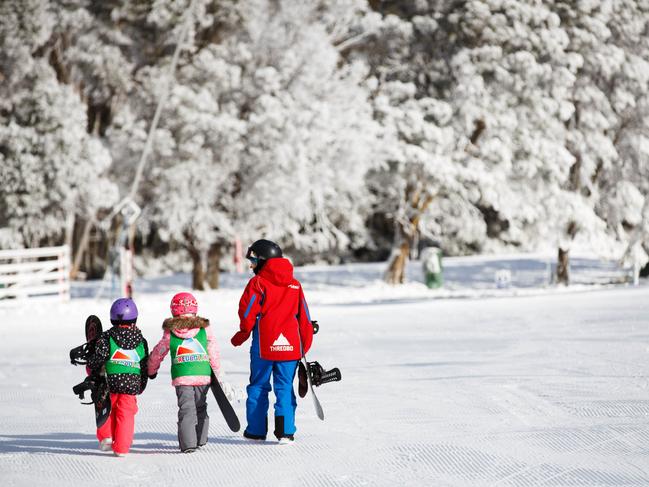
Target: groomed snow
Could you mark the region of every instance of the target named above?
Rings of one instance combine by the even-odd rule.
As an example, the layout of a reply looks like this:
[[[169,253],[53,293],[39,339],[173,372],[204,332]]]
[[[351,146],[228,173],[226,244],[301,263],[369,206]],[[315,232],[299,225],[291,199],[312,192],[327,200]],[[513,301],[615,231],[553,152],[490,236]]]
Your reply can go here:
[[[273,441],[253,445],[227,429],[212,397],[208,407],[211,418],[209,445],[190,456],[177,451],[175,393],[169,382],[168,362],[140,398],[134,446],[125,459],[97,450],[91,407],[79,405],[70,388],[83,379],[84,370],[68,364],[68,349],[81,343],[86,315],[95,313],[106,323],[110,299],[94,299],[97,283],[76,286],[70,303],[30,302],[22,307],[0,306],[0,476],[3,486],[201,485],[392,486],[649,486],[649,387],[647,357],[649,349],[649,286],[605,286],[622,275],[612,266],[584,259],[574,273],[578,285],[566,290],[546,286],[546,260],[537,256],[502,259],[450,259],[446,260],[447,288],[434,292],[413,281],[399,289],[379,284],[381,265],[298,268],[314,317],[322,325],[309,358],[342,370],[343,381],[316,389],[327,415],[324,423],[316,418],[309,396],[298,402],[296,444],[280,447]],[[222,363],[231,384],[244,388],[248,374],[248,345],[234,349],[228,342],[236,327],[237,302],[247,276],[226,275],[222,290],[197,293],[201,314],[211,319],[222,347]],[[141,313],[140,325],[151,346],[159,339],[170,296],[188,284],[186,275],[137,281],[135,298]],[[493,270],[506,267],[513,271],[512,289],[493,289]],[[245,425],[244,402],[234,405]],[[417,279],[418,266],[414,263],[408,274]],[[587,286],[588,277],[599,280],[599,286]]]

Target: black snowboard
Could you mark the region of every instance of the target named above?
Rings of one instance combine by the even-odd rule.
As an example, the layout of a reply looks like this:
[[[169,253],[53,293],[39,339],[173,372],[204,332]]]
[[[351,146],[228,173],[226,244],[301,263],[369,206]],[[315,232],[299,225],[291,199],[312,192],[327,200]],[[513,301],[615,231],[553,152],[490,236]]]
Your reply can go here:
[[[101,427],[107,420],[110,414],[111,409],[110,394],[104,368],[97,370],[91,370],[87,378],[81,383],[73,387],[73,391],[83,400],[85,397],[85,391],[90,391],[91,399],[90,403],[83,404],[94,404],[96,424],[97,428]],[[86,319],[85,328],[86,343],[70,351],[71,362],[75,365],[87,365],[88,357],[94,353],[96,341],[102,332],[102,325],[100,320],[96,315],[91,315]]]
[[[224,417],[229,428],[234,432],[238,432],[240,429],[240,423],[236,413],[227,398],[213,371],[212,370],[210,388]]]
[[[91,378],[93,375],[96,379],[96,387],[92,390],[91,397],[94,405],[96,424],[97,428],[101,427],[106,422],[110,415],[111,407],[110,393],[104,367],[98,371],[91,371]],[[85,322],[86,341],[95,343],[101,334],[103,329],[100,319],[94,315],[90,315]]]

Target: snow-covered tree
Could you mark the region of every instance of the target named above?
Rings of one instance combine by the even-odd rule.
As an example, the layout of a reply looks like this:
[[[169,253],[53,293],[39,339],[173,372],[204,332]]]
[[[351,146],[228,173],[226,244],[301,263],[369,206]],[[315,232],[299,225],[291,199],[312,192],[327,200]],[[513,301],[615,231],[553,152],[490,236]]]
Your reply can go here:
[[[114,38],[134,69],[128,88],[128,102],[119,106],[106,133],[114,158],[113,173],[125,196],[135,190],[135,199],[144,208],[137,227],[144,237],[156,234],[163,242],[186,249],[193,265],[194,288],[202,289],[206,279],[206,254],[229,229],[229,216],[222,211],[227,205],[223,185],[229,176],[225,168],[235,147],[229,140],[236,137],[236,127],[231,138],[227,111],[222,114],[216,91],[223,86],[210,82],[219,62],[203,48],[203,37],[220,22],[220,16],[230,3],[196,0],[183,2],[161,1],[137,4],[127,2],[116,5],[104,17],[107,32],[113,32],[116,25],[129,36],[125,39]],[[137,168],[145,150],[145,143],[159,103],[162,117],[154,130],[151,151],[145,161],[143,177],[138,186],[134,187]],[[172,65],[173,53],[180,47],[180,62],[175,70]],[[209,285],[217,287],[219,283],[212,280]]]
[[[48,2],[30,1],[26,2],[4,2],[0,8],[0,43],[3,47],[0,68],[4,79],[0,89],[0,177],[3,183],[0,189],[0,218],[3,224],[3,246],[34,246],[71,241],[71,233],[76,217],[92,218],[98,208],[110,206],[116,197],[115,187],[104,177],[111,158],[106,149],[86,132],[86,110],[73,86],[60,82],[52,65],[52,47],[49,43],[56,27],[56,17]]]
[[[649,25],[649,5],[642,2],[622,1],[618,2],[603,2],[599,5],[582,5],[568,12],[564,4],[564,15],[574,34],[574,49],[581,51],[585,61],[580,82],[589,88],[590,100],[580,104],[585,117],[576,118],[571,128],[582,133],[582,140],[590,139],[595,130],[595,142],[604,139],[598,146],[579,146],[580,154],[584,154],[588,163],[576,167],[575,175],[582,190],[592,194],[596,201],[596,211],[607,223],[611,243],[605,251],[608,256],[621,257],[620,247],[626,247],[625,257],[630,258],[629,252],[638,244],[647,248],[646,196],[649,192],[647,181],[646,134],[649,103],[649,43],[647,36]],[[647,262],[648,256],[645,250],[636,257]]]
[[[562,2],[478,0],[454,3],[422,2],[403,4],[387,1],[371,3],[374,9],[384,15],[367,37],[367,43],[355,46],[370,61],[382,87],[409,81],[412,93],[398,107],[429,99],[439,106],[449,105],[448,130],[453,143],[435,142],[424,150],[428,155],[440,150],[451,163],[449,174],[461,190],[448,192],[449,197],[436,198],[422,215],[419,230],[443,241],[451,252],[497,250],[506,245],[528,250],[558,246],[562,267],[567,268],[567,250],[573,242],[593,250],[611,249],[614,242],[598,208],[603,208],[601,195],[617,193],[601,191],[604,182],[617,180],[606,168],[619,159],[612,128],[626,129],[631,125],[608,116],[610,103],[625,104],[642,95],[644,61],[637,55],[631,56],[624,70],[614,59],[630,55],[643,41],[638,35],[646,25],[646,13],[634,2],[579,2],[579,6]],[[413,164],[406,171],[416,181],[426,180]],[[607,31],[626,33],[626,47],[620,47],[624,34],[610,35]],[[408,138],[401,133],[392,139],[408,143]],[[381,201],[394,203],[397,192]],[[424,122],[440,121],[429,114]],[[423,106],[413,112],[425,113]],[[633,198],[636,211],[639,198]],[[383,177],[395,180],[388,172]],[[437,186],[426,182],[427,189]]]
[[[392,0],[299,2],[271,0],[24,1],[7,0],[0,7],[0,246],[36,245],[66,240],[81,248],[90,228],[130,191],[159,99],[164,106],[136,200],[145,209],[137,223],[141,241],[155,241],[158,249],[185,248],[194,266],[194,285],[217,287],[220,259],[236,237],[246,242],[265,237],[279,241],[296,260],[344,258],[355,250],[393,251],[387,275],[390,282],[402,282],[405,262],[420,237],[436,240],[450,253],[559,248],[559,270],[567,271],[570,248],[586,249],[617,257],[643,247],[640,258],[649,258],[648,110],[649,106],[649,6],[640,1],[490,0],[396,2]],[[182,32],[186,34],[175,74],[169,69]],[[94,252],[113,244],[116,235],[106,232]]]
[[[237,219],[240,236],[251,240],[264,236],[286,243],[300,253],[322,255],[327,251],[345,252],[363,242],[365,232],[364,217],[369,200],[364,180],[365,175],[375,162],[374,151],[377,130],[362,82],[367,73],[362,65],[355,63],[340,67],[339,52],[332,44],[322,12],[314,5],[264,1],[250,3],[246,12],[249,59],[244,68],[249,75],[243,81],[247,127],[242,158],[241,191],[237,196]]]
[[[471,202],[479,211],[485,224],[485,234],[480,246],[482,250],[494,250],[507,246],[527,249],[552,248],[567,224],[563,213],[566,208],[580,208],[584,216],[582,223],[592,220],[592,208],[579,197],[564,190],[574,158],[566,148],[565,123],[574,110],[570,97],[581,58],[566,51],[570,40],[561,25],[559,16],[545,2],[505,2],[493,0],[468,2],[458,11],[450,12],[445,25],[449,32],[457,32],[458,49],[451,61],[454,82],[449,96],[457,110],[454,119],[459,144],[454,158],[472,174],[465,184],[472,195]]]
[[[187,248],[194,264],[194,287],[203,286],[205,261],[215,261],[207,278],[211,287],[218,284],[218,257],[237,236],[247,242],[265,235],[303,251],[346,250],[363,231],[364,175],[370,165],[375,127],[361,82],[365,72],[357,65],[339,67],[337,54],[313,6],[249,0],[221,11],[204,10],[173,79],[168,79],[169,56],[153,65],[141,68],[135,78],[142,88],[129,108],[116,115],[109,136],[121,162],[135,159],[144,134],[138,117],[163,96],[165,83],[172,86],[155,136],[151,165],[142,190],[146,202],[141,229],[154,229],[164,241]],[[179,12],[164,15],[159,4],[146,15],[162,25]],[[213,29],[214,22],[221,27],[213,33],[218,42],[206,40],[204,30]]]
[[[384,137],[387,142],[384,164],[367,179],[377,202],[374,210],[385,214],[394,226],[395,248],[387,273],[387,282],[400,283],[404,280],[405,264],[410,255],[411,247],[421,228],[422,221],[433,204],[440,200],[463,194],[464,188],[458,183],[460,175],[452,163],[450,155],[453,147],[453,131],[449,124],[452,111],[447,103],[429,97],[415,98],[415,84],[394,81],[383,83],[374,99],[376,116],[384,128]]]
[[[150,202],[145,209],[145,217],[157,230],[163,240],[177,244],[187,249],[193,264],[193,287],[202,290],[206,280],[211,287],[218,287],[219,257],[235,236],[232,222],[233,204],[232,196],[240,164],[239,155],[243,150],[241,135],[245,125],[237,116],[236,107],[229,106],[219,96],[238,80],[237,69],[223,70],[225,66],[207,47],[181,67],[165,107],[165,114],[157,132],[152,164],[148,179],[153,185],[147,192]],[[154,82],[160,73],[153,69],[147,74],[149,82]],[[205,84],[204,79],[212,79],[211,83]]]
[[[441,91],[434,84],[433,61],[428,53],[435,41],[429,35],[435,28],[433,17],[418,16],[416,12],[401,12],[403,17],[390,14],[382,16],[368,9],[361,18],[357,16],[345,39],[339,43],[339,49],[351,60],[363,59],[371,65],[372,83],[367,84],[371,91],[375,119],[382,126],[377,141],[379,165],[369,173],[367,181],[373,197],[372,215],[371,220],[385,233],[392,235],[392,255],[386,276],[389,282],[403,282],[405,265],[412,246],[422,228],[422,222],[430,212],[432,205],[463,192],[458,171],[451,159],[454,136],[451,124],[452,108],[443,98]]]
[[[566,188],[581,196],[595,211],[598,231],[582,237],[582,243],[608,257],[619,257],[622,248],[636,232],[631,231],[643,222],[636,216],[642,213],[638,183],[642,186],[642,168],[631,162],[639,160],[641,121],[646,113],[646,101],[649,78],[648,50],[646,38],[649,6],[635,1],[580,2],[576,5],[571,2],[557,1],[554,6],[570,39],[568,50],[581,59],[571,97],[574,108],[573,114],[567,122],[566,146],[575,159]],[[579,238],[577,230],[584,229],[583,216],[578,214],[570,218],[566,227],[564,240],[570,240],[571,231]],[[558,251],[566,261],[569,246],[564,243]]]

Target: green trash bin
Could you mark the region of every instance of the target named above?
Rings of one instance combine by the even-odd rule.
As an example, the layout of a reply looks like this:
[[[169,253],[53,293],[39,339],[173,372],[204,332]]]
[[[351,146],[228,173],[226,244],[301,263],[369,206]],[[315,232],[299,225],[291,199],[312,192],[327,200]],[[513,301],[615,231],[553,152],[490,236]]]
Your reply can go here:
[[[442,287],[443,283],[442,250],[436,247],[427,247],[422,251],[421,258],[423,269],[425,283],[428,288],[433,289]]]

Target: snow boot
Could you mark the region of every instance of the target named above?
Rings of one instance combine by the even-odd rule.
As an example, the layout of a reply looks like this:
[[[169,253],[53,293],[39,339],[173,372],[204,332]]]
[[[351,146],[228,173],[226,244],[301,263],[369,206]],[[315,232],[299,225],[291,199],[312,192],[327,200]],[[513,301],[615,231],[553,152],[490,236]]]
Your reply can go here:
[[[112,449],[112,439],[110,438],[106,438],[102,440],[101,440],[99,444],[99,449],[102,451],[111,451]]]
[[[264,435],[257,435],[251,434],[244,430],[243,436],[247,439],[249,440],[260,441],[264,441],[266,440],[266,436]]]

